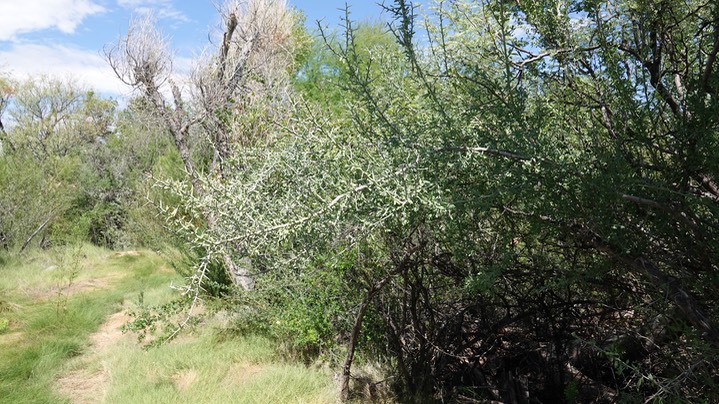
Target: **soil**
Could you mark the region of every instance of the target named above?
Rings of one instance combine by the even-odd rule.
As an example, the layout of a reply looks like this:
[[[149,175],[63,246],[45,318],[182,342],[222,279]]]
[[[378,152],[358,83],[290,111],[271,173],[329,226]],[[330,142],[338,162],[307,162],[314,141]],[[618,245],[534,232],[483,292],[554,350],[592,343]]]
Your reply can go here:
[[[52,286],[53,287],[32,290],[29,294],[34,298],[40,300],[45,300],[57,297],[58,295],[69,296],[75,295],[80,293],[91,292],[100,289],[108,289],[113,285],[115,281],[121,278],[122,274],[111,274],[107,276],[100,278],[75,280],[68,284]]]
[[[231,366],[226,375],[224,381],[226,383],[229,385],[237,385],[245,383],[249,381],[256,375],[260,373],[264,370],[264,367],[259,365],[253,364],[240,363],[236,363]]]
[[[198,376],[196,371],[192,369],[187,369],[173,375],[172,378],[173,383],[176,389],[181,392],[186,390],[196,381]]]
[[[95,334],[90,337],[91,343],[90,351],[77,359],[82,363],[89,363],[100,358],[102,368],[93,368],[81,367],[77,370],[71,371],[56,381],[56,387],[59,392],[70,399],[73,404],[81,404],[103,402],[110,382],[110,371],[102,360],[112,348],[124,340],[134,338],[129,334],[123,334],[121,327],[131,318],[123,311],[111,315]]]

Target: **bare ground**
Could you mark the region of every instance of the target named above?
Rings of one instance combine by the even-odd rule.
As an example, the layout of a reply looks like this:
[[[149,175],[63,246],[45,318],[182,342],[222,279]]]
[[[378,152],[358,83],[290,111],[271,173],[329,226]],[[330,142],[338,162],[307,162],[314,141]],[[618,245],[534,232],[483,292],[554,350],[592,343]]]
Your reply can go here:
[[[193,369],[186,369],[177,373],[176,373],[171,377],[174,385],[177,390],[181,392],[186,390],[197,380],[198,376],[197,372]]]
[[[236,363],[231,365],[224,379],[224,383],[228,385],[236,385],[245,383],[249,381],[254,377],[264,371],[265,367],[256,364]]]
[[[75,280],[64,285],[58,285],[45,288],[37,288],[27,293],[35,299],[41,300],[45,300],[53,298],[59,295],[66,296],[70,296],[82,293],[89,292],[100,289],[108,289],[118,280],[122,278],[122,274],[110,274],[107,276],[99,278]]]
[[[112,370],[110,366],[111,356],[117,354],[117,345],[133,346],[139,344],[134,334],[123,334],[121,327],[132,318],[123,311],[109,316],[99,330],[90,337],[91,345],[85,354],[77,358],[71,365],[72,369],[56,381],[55,388],[73,404],[84,404],[104,402],[111,383]],[[263,365],[248,363],[232,363],[223,379],[223,383],[226,387],[241,385],[247,383],[267,369]],[[200,381],[200,377],[196,370],[191,368],[179,370],[170,377],[177,391],[184,392]],[[193,340],[192,336],[184,335],[171,343],[180,344]]]
[[[110,383],[110,370],[105,359],[111,348],[125,340],[132,339],[132,335],[122,333],[121,326],[131,318],[123,311],[110,316],[97,332],[90,337],[91,343],[90,351],[77,359],[80,363],[79,368],[66,374],[56,381],[56,388],[63,395],[69,398],[73,404],[81,404],[103,402]],[[99,360],[101,367],[97,368],[89,368],[86,364]]]
[[[0,337],[0,346],[3,345],[11,345],[19,342],[22,341],[24,333],[20,332],[11,332],[13,333],[1,334]]]

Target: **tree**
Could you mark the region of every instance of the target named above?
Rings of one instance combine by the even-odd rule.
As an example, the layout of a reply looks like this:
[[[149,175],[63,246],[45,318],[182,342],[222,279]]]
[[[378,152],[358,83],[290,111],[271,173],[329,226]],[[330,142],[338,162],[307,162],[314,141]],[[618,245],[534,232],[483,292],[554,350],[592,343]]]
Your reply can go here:
[[[326,112],[332,111],[339,114],[347,113],[342,104],[345,97],[344,92],[348,90],[347,86],[348,72],[345,64],[337,53],[332,50],[346,45],[345,40],[338,32],[327,32],[320,24],[318,32],[311,42],[310,46],[303,59],[294,84],[303,97],[310,101],[322,103]],[[375,76],[380,73],[378,66],[372,64],[371,54],[387,52],[402,52],[391,33],[381,23],[359,23],[354,29],[353,45],[357,51],[357,55],[363,64],[360,69],[369,71]],[[346,24],[351,16],[348,12],[343,18]]]
[[[6,247],[23,250],[36,238],[45,246],[71,236],[85,238],[92,224],[87,212],[108,201],[103,198],[101,174],[92,166],[110,138],[115,116],[115,101],[101,98],[73,81],[42,76],[3,87],[1,117],[8,125],[0,133],[4,149],[0,163],[3,213],[0,224]]]
[[[281,114],[288,101],[286,92],[290,65],[293,59],[293,40],[294,18],[287,8],[285,1],[265,0],[229,1],[220,10],[223,28],[222,38],[214,55],[202,58],[192,75],[191,103],[185,101],[179,86],[172,77],[172,59],[168,46],[154,26],[150,17],[133,20],[126,36],[105,51],[107,59],[119,78],[142,93],[165,123],[184,164],[193,190],[198,195],[205,195],[206,189],[189,146],[192,131],[199,131],[211,141],[212,156],[208,171],[222,178],[233,174],[234,168],[227,167],[226,162],[236,147],[262,141],[267,134],[266,123]],[[252,289],[254,282],[247,268],[236,265],[232,254],[245,254],[231,245],[224,245],[220,257],[232,281],[246,290]],[[211,232],[215,229],[217,220],[215,212],[202,208],[203,221]],[[161,92],[166,85],[172,95],[169,99]]]
[[[4,125],[2,122],[2,118],[7,108],[13,93],[13,86],[10,80],[4,77],[0,76],[0,154],[4,153],[3,152],[3,148],[12,148],[12,145],[8,143],[6,130]]]
[[[342,41],[327,41],[342,79],[322,81],[330,94],[342,94],[342,106],[326,114],[326,101],[308,84],[307,99],[299,99],[284,126],[262,144],[248,144],[225,158],[225,165],[242,168],[228,177],[202,173],[203,194],[176,183],[165,183],[183,201],[187,212],[214,212],[214,227],[205,229],[198,217],[175,215],[175,223],[193,237],[192,244],[213,256],[230,244],[245,252],[261,273],[255,289],[259,307],[279,316],[269,327],[280,336],[299,334],[317,345],[330,344],[338,334],[346,352],[343,364],[343,396],[347,398],[355,353],[385,359],[403,397],[510,401],[717,400],[717,395],[717,244],[717,99],[718,10],[711,2],[551,2],[438,1],[430,13],[419,18],[410,2],[398,0],[386,8],[396,18],[390,27],[402,48],[378,47],[364,53],[349,20]],[[300,310],[305,303],[331,320],[320,321]],[[200,280],[207,266],[198,267]]]
[[[13,127],[6,139],[11,148],[26,151],[40,160],[53,156],[61,157],[69,154],[108,136],[114,115],[114,105],[112,101],[99,98],[91,91],[84,89],[72,80],[63,80],[43,76],[28,80],[17,85],[13,92],[12,102],[7,102],[6,113]]]

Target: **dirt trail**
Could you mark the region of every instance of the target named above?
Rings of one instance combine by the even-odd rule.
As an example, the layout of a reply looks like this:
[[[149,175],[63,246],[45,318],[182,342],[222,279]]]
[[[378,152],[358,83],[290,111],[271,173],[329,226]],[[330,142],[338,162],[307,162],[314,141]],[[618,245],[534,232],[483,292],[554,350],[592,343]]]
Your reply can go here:
[[[121,327],[131,318],[123,311],[110,315],[97,332],[90,336],[91,344],[89,351],[76,360],[77,369],[71,371],[56,381],[56,387],[59,392],[69,398],[73,404],[82,404],[104,402],[108,387],[110,383],[109,354],[112,348],[125,341],[131,340],[134,336],[130,334],[123,334]]]
[[[132,338],[132,335],[124,334],[121,329],[124,324],[131,320],[131,317],[124,311],[109,316],[105,323],[100,328],[97,332],[90,337],[92,343],[92,347],[96,354],[102,354],[118,343],[120,340]]]
[[[125,302],[121,311],[107,317],[95,333],[89,336],[89,345],[81,355],[71,360],[54,383],[54,390],[74,404],[102,403],[107,401],[119,376],[125,369],[117,368],[129,366],[120,359],[126,354],[132,355],[139,351],[142,343],[138,342],[136,334],[122,332],[122,326],[132,320],[126,311],[132,304]],[[153,379],[158,377],[171,382],[178,393],[194,392],[201,384],[208,370],[184,366],[180,369],[167,369],[160,375],[146,369],[139,371],[148,372],[147,377]],[[61,293],[65,295],[72,295],[84,293],[91,293],[97,290],[112,288],[123,275],[112,272],[101,277],[78,280],[60,290],[56,289],[43,291],[47,297]],[[268,368],[258,364],[234,363],[226,370],[227,374],[219,375],[222,385],[230,389],[250,382]],[[180,345],[197,340],[197,335],[181,335],[170,343]],[[134,257],[142,254],[134,251],[113,253],[111,257]],[[214,324],[225,324],[227,315],[220,315],[209,320]],[[156,271],[174,273],[168,265],[160,265]],[[19,336],[0,338],[1,343],[19,338]],[[198,308],[194,314],[203,313],[202,308]]]

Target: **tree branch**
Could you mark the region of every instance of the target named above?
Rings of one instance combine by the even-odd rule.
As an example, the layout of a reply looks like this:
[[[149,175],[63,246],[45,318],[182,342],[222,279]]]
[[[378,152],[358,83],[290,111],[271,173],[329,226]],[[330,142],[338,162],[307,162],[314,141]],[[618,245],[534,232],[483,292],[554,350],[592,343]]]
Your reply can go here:
[[[21,247],[19,251],[21,253],[23,252],[32,240],[38,233],[44,229],[49,222],[51,220],[52,216],[50,216],[29,236]]]
[[[660,96],[668,105],[675,117],[679,118],[683,118],[684,114],[679,104],[663,83],[662,81],[661,62],[661,56],[658,54],[654,61],[650,62],[641,58],[638,52],[628,47],[620,45],[618,49],[634,57],[650,74],[650,82]]]
[[[705,174],[699,174],[698,177],[699,183],[709,192],[716,198],[719,198],[719,187],[713,179],[709,175]]]
[[[704,71],[701,76],[701,89],[707,93],[715,93],[716,89],[711,88],[709,83],[713,72],[713,66],[716,60],[717,55],[719,52],[719,20],[716,20],[714,24],[714,41],[712,49],[708,55]]]
[[[608,242],[587,226],[581,225],[575,225],[578,235],[599,250],[607,254],[611,257],[638,271],[653,284],[657,287],[666,291],[668,296],[680,310],[688,321],[702,332],[703,338],[719,349],[719,330],[695,299],[690,292],[683,288],[678,279],[666,274],[651,261],[641,256],[633,258],[618,252],[622,250]]]
[[[439,152],[451,152],[474,153],[479,153],[493,155],[503,157],[514,160],[523,161],[528,161],[532,159],[527,156],[512,152],[496,149],[485,147],[445,147],[434,151]]]
[[[622,198],[628,201],[638,204],[648,206],[655,209],[663,211],[670,214],[682,222],[689,227],[696,231],[699,231],[699,226],[682,212],[678,210],[662,204],[653,200],[648,199],[626,194],[622,194]]]

